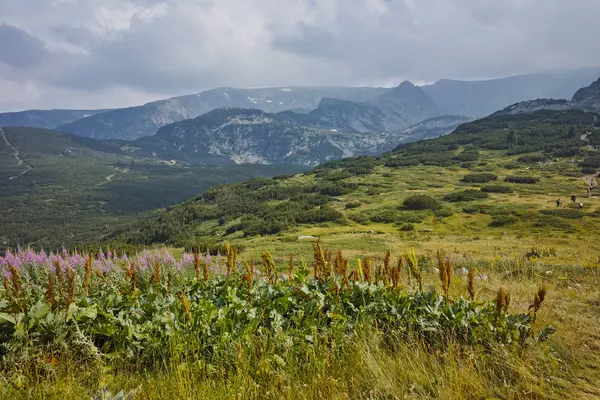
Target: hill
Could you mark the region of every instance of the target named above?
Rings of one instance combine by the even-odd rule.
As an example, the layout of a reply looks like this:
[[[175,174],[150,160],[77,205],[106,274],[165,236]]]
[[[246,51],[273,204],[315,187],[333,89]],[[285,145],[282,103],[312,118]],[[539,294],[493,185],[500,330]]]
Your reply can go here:
[[[106,239],[117,243],[141,244],[166,243],[178,246],[191,246],[209,242],[227,240],[253,250],[285,244],[285,249],[302,249],[302,237],[318,236],[330,247],[354,248],[363,251],[380,251],[407,241],[423,249],[429,249],[440,245],[469,250],[485,257],[487,245],[509,250],[518,238],[519,246],[557,246],[564,252],[572,251],[573,242],[560,240],[566,235],[578,237],[578,245],[597,250],[598,223],[600,202],[594,197],[588,198],[588,181],[592,181],[599,166],[600,127],[594,125],[597,116],[579,110],[541,111],[530,114],[492,116],[461,125],[452,134],[436,139],[401,145],[393,151],[376,157],[361,157],[329,162],[301,175],[264,179],[217,187],[128,228],[112,234]],[[569,207],[569,199],[572,194],[584,199],[584,211]],[[567,206],[556,210],[553,201],[560,197]]]
[[[115,227],[141,217],[145,213],[177,203],[213,186],[228,182],[239,181],[258,176],[271,176],[285,171],[296,172],[299,168],[290,166],[243,165],[223,166],[192,166],[185,163],[156,159],[135,158],[124,155],[118,143],[97,141],[60,132],[42,129],[5,127],[0,130],[0,235],[0,248],[30,243],[40,246],[53,246],[68,245],[98,238]]]

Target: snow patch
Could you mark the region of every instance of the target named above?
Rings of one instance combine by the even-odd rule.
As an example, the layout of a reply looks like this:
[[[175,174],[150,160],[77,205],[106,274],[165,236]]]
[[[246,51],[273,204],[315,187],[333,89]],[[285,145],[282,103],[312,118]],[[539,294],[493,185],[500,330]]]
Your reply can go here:
[[[290,92],[293,90],[289,88],[281,88],[280,90],[284,92]]]

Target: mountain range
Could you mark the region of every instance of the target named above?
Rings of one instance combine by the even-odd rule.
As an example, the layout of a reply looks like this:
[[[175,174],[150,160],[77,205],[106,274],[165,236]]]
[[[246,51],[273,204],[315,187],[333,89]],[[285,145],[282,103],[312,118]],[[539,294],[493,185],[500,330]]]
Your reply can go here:
[[[322,119],[333,121],[343,119],[346,126],[351,126],[353,131],[367,132],[400,130],[431,117],[443,115],[461,115],[472,119],[485,116],[517,102],[542,98],[569,98],[579,89],[600,76],[600,67],[520,75],[498,79],[475,81],[441,80],[433,84],[418,87],[406,82],[394,88],[352,87],[285,87],[250,89],[218,88],[191,95],[182,96],[156,101],[140,106],[110,110],[49,110],[43,111],[35,110],[0,114],[0,126],[25,126],[49,128],[91,138],[131,140],[155,134],[161,127],[172,123],[194,118],[218,108],[244,108],[259,109],[268,113],[278,113],[284,111],[293,111],[298,114],[305,114],[318,109]],[[355,119],[348,117],[355,112],[359,117]]]

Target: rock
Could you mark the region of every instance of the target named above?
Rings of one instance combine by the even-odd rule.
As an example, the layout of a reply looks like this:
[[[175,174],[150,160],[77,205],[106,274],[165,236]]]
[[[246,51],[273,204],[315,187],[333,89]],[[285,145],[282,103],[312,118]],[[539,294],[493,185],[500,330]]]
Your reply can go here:
[[[298,238],[296,239],[301,240],[312,239],[316,239],[316,237],[312,236],[308,236],[309,235],[305,236],[298,236]]]

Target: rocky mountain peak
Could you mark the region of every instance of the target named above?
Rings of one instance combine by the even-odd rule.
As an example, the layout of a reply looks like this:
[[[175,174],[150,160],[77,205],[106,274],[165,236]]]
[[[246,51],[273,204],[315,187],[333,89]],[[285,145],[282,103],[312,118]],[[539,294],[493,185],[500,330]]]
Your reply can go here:
[[[598,101],[600,101],[600,78],[588,86],[580,89],[574,94],[572,101],[575,102]]]

